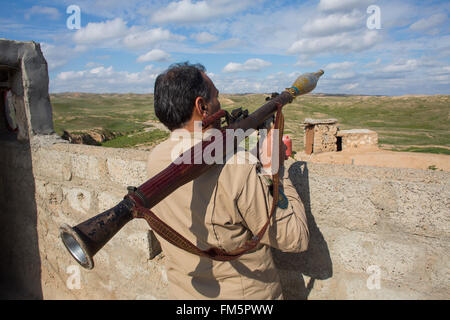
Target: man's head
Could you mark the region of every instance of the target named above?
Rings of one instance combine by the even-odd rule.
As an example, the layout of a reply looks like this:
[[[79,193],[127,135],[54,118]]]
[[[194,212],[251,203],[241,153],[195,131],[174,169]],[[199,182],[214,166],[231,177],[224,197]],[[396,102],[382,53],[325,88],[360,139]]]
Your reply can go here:
[[[155,82],[154,97],[154,101],[155,113],[159,120],[172,131],[176,129],[185,127],[194,121],[200,121],[216,112],[220,109],[220,104],[218,100],[218,91],[205,72],[205,67],[199,64],[193,65],[187,63],[173,64],[163,73],[158,76]]]

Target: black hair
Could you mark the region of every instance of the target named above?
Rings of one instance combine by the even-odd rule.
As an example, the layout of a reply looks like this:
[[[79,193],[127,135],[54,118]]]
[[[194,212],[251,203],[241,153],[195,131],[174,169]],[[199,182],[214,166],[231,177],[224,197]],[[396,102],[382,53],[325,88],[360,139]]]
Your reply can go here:
[[[204,98],[206,102],[210,102],[210,88],[206,80],[202,75],[206,70],[204,66],[200,64],[189,64],[187,61],[182,63],[172,64],[167,70],[156,78],[154,92],[154,105],[155,113],[159,120],[171,131],[183,127],[187,121],[191,119],[195,103],[195,99],[200,96]]]

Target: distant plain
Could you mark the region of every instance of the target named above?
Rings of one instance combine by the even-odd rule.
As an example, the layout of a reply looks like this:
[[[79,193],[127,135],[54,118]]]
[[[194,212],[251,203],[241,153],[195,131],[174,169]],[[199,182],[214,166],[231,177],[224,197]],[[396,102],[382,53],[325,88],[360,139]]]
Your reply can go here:
[[[373,130],[378,133],[380,148],[386,150],[445,154],[450,155],[450,95],[418,96],[355,96],[311,94],[297,98],[283,109],[285,117],[285,133],[290,135],[293,142],[293,151],[298,152],[304,151],[303,139],[304,135],[303,122],[305,118],[324,119],[332,118],[337,119],[340,129],[357,129],[364,128]],[[108,130],[123,135],[103,143],[104,146],[113,147],[149,149],[167,137],[168,133],[158,121],[155,115],[152,94],[98,94],[76,93],[51,94],[55,132],[62,136],[63,131],[80,132],[95,128]],[[235,108],[242,107],[252,112],[264,104],[267,94],[221,94],[219,99],[223,108],[229,111]]]

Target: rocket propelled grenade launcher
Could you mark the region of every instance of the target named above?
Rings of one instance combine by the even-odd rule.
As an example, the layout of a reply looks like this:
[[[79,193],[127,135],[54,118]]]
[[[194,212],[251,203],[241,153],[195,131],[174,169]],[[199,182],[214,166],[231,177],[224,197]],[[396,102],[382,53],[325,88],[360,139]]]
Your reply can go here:
[[[178,188],[200,176],[215,164],[196,164],[194,160],[196,150],[195,146],[186,152],[192,156],[189,164],[181,162],[172,163],[165,169],[138,187],[128,187],[128,192],[122,201],[112,208],[101,213],[73,227],[63,224],[60,228],[60,236],[65,246],[76,261],[85,268],[90,269],[94,267],[93,257],[122,227],[134,218],[142,218],[152,225],[152,229],[172,244],[184,247],[186,246],[185,239],[181,237],[167,236],[166,230],[171,228],[167,226],[159,228],[164,223],[151,213],[150,209]],[[292,102],[295,97],[311,92],[316,86],[319,79],[323,74],[323,69],[317,72],[304,74],[298,77],[292,86],[288,88],[242,120],[234,122],[221,129],[223,146],[225,151],[227,135],[225,129],[256,129],[276,111],[286,104]],[[221,110],[203,122],[205,128],[227,114],[224,110]],[[197,252],[195,245],[192,249],[185,249],[192,253],[204,256],[203,252]],[[202,141],[202,152],[210,144],[215,141]],[[219,254],[217,260],[221,260]]]

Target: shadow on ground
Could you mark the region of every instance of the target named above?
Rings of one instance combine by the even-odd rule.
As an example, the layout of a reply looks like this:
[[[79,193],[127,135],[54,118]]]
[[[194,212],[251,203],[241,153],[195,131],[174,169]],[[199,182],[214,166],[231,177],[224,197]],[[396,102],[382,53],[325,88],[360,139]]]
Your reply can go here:
[[[313,215],[311,211],[310,200],[310,194],[308,168],[306,162],[298,161],[291,165],[289,169],[289,176],[299,195],[304,205],[310,234],[309,246],[307,251],[300,253],[285,253],[273,248],[272,251],[276,265],[279,270],[284,298],[292,300],[299,299],[303,300],[308,298],[311,291],[314,287],[315,280],[324,280],[330,278],[333,273],[331,259],[327,244],[321,232],[316,223]],[[303,275],[309,277],[309,281],[306,284]]]

